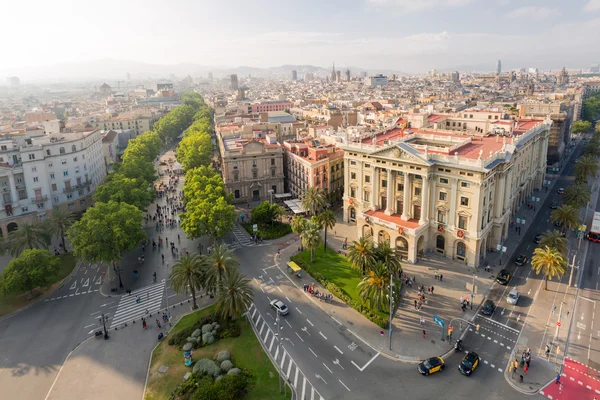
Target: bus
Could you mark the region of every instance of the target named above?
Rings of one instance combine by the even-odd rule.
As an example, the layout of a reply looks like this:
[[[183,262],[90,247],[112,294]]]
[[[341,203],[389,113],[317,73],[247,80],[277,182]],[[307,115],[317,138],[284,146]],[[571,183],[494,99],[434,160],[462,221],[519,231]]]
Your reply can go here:
[[[594,212],[594,215],[591,228],[587,236],[588,240],[592,241],[593,242],[600,242],[600,212]]]

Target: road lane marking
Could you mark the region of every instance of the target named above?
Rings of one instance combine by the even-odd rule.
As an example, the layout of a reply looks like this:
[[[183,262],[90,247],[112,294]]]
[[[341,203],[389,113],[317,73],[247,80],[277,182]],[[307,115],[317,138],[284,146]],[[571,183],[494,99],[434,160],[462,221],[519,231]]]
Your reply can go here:
[[[353,361],[350,362],[362,372],[380,355],[380,352],[378,352],[361,368]]]
[[[285,297],[288,302],[288,303],[292,303],[292,302],[286,295]]]
[[[284,323],[285,321],[287,325],[291,328],[292,328],[291,324],[285,319],[284,318]]]
[[[338,348],[336,348],[338,347],[334,345],[334,347],[339,353],[343,355],[343,352]]]
[[[95,312],[90,314],[90,315],[94,315],[99,313],[102,311],[99,311]]]
[[[305,320],[313,327],[314,327],[313,323],[311,321],[307,319]]]
[[[337,323],[340,325],[342,325],[342,323],[338,321],[335,317],[332,316],[331,318]]]
[[[333,373],[328,366],[324,363],[322,363],[328,371],[332,374],[333,374]]]
[[[266,324],[264,320],[263,321],[263,322],[260,329],[259,334],[259,336],[261,336],[263,331]]]
[[[281,362],[280,368],[283,370],[284,365],[287,353],[284,349],[282,357]]]
[[[306,377],[304,377],[303,380],[302,391],[302,395],[301,399],[303,400],[305,399],[306,383]]]
[[[286,375],[286,378],[290,379],[289,378],[290,374],[292,365],[293,363],[293,361],[290,357],[290,360]]]
[[[273,345],[274,345],[275,335],[273,335],[272,338],[269,348],[269,352],[271,352]]]
[[[296,368],[296,369],[294,381],[294,388],[297,388],[298,377],[299,375],[299,369],[297,365]]]
[[[351,391],[340,379],[339,382],[340,382],[343,387],[344,385],[344,389],[345,388],[349,391]]]
[[[87,328],[95,325],[96,324],[91,324],[86,326],[85,325],[84,329],[88,329]]]
[[[327,338],[323,333],[319,331],[319,333],[326,341],[327,339]]]
[[[282,289],[278,286],[277,287],[277,288],[279,291],[283,293]]]
[[[295,333],[299,339],[303,342],[304,342],[304,341],[296,331]]]
[[[314,356],[318,358],[318,357],[313,350],[309,347],[309,349]]]
[[[275,362],[277,360],[279,353],[279,345],[276,349],[276,352],[274,358]]]
[[[302,315],[302,312],[296,307],[295,306],[296,311],[301,315]]]

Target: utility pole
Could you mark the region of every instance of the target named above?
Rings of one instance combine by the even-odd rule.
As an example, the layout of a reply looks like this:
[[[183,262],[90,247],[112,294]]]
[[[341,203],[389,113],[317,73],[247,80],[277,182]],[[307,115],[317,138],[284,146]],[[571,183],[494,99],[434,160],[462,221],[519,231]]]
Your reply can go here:
[[[119,280],[119,287],[122,288],[123,286],[121,276],[121,268],[116,266],[116,263],[113,262],[113,268],[115,272],[118,276]]]
[[[475,280],[476,276],[474,272],[473,274],[472,290],[470,306],[471,311],[473,308],[474,296]]]
[[[105,314],[101,314],[101,317],[99,317],[98,322],[103,326],[104,338],[105,340],[109,339],[108,333],[106,327],[106,323],[108,319],[108,318]]]
[[[575,261],[577,253],[575,253],[573,257],[573,261],[572,262],[570,276],[569,281],[569,285],[567,286],[571,287],[573,277],[573,273],[575,268]]]
[[[392,335],[393,327],[392,323],[393,313],[393,274],[394,273],[390,272],[390,281],[389,294],[390,302],[389,306],[390,310],[389,321],[389,349],[392,350]]]
[[[555,337],[553,342],[556,344],[558,337],[560,326],[561,322],[560,322],[562,311],[562,309],[564,302],[561,302],[556,325]],[[557,355],[557,362],[558,360],[558,353]]]

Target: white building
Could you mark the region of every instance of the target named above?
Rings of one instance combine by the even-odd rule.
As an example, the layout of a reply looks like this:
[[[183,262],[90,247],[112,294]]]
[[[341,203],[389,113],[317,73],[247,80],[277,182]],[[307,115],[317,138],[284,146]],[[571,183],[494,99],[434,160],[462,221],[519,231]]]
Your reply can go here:
[[[84,211],[92,202],[91,197],[95,189],[105,178],[106,172],[102,144],[102,137],[99,130],[93,130],[81,132],[65,132],[61,121],[56,120],[45,122],[45,134],[35,136],[31,135],[9,136],[0,137],[0,186],[3,208],[0,212],[0,228],[5,239],[9,232],[17,229],[20,223],[45,218],[52,208],[60,208],[74,212]]]
[[[388,78],[382,74],[378,74],[378,75],[368,77],[365,82],[367,86],[374,87],[385,87],[387,84]]]

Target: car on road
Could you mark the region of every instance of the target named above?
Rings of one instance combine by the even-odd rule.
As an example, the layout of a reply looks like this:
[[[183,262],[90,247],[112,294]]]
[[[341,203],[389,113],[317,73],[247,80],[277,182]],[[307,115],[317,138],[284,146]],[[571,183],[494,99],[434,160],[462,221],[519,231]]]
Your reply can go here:
[[[526,255],[524,254],[519,254],[517,258],[515,259],[514,263],[519,266],[523,266],[527,261],[528,259]]]
[[[509,271],[505,269],[502,269],[498,274],[496,278],[496,280],[499,284],[503,285],[507,285],[509,282],[511,278],[511,275]]]
[[[479,356],[474,352],[468,352],[459,364],[458,369],[463,375],[470,376],[473,371],[477,368],[480,362]]]
[[[519,292],[515,289],[512,289],[507,296],[507,301],[509,304],[516,305],[520,296]]]
[[[282,302],[282,301],[275,299],[270,302],[270,306],[276,310],[279,314],[283,315],[287,315],[289,311],[288,307]]]
[[[418,370],[421,374],[426,376],[439,371],[444,370],[445,366],[444,360],[440,357],[432,357],[421,362],[418,366]]]
[[[558,189],[557,192],[557,193],[562,195],[563,193],[564,195],[564,187],[563,189],[562,187]]]
[[[542,238],[542,234],[538,234],[533,237],[533,239],[534,243],[539,244],[541,242]]]
[[[494,302],[491,300],[489,299],[485,301],[482,307],[481,313],[485,315],[487,315],[491,316],[495,310],[496,307]]]
[[[558,202],[554,201],[550,204],[550,208],[553,209],[557,209],[558,207]]]

